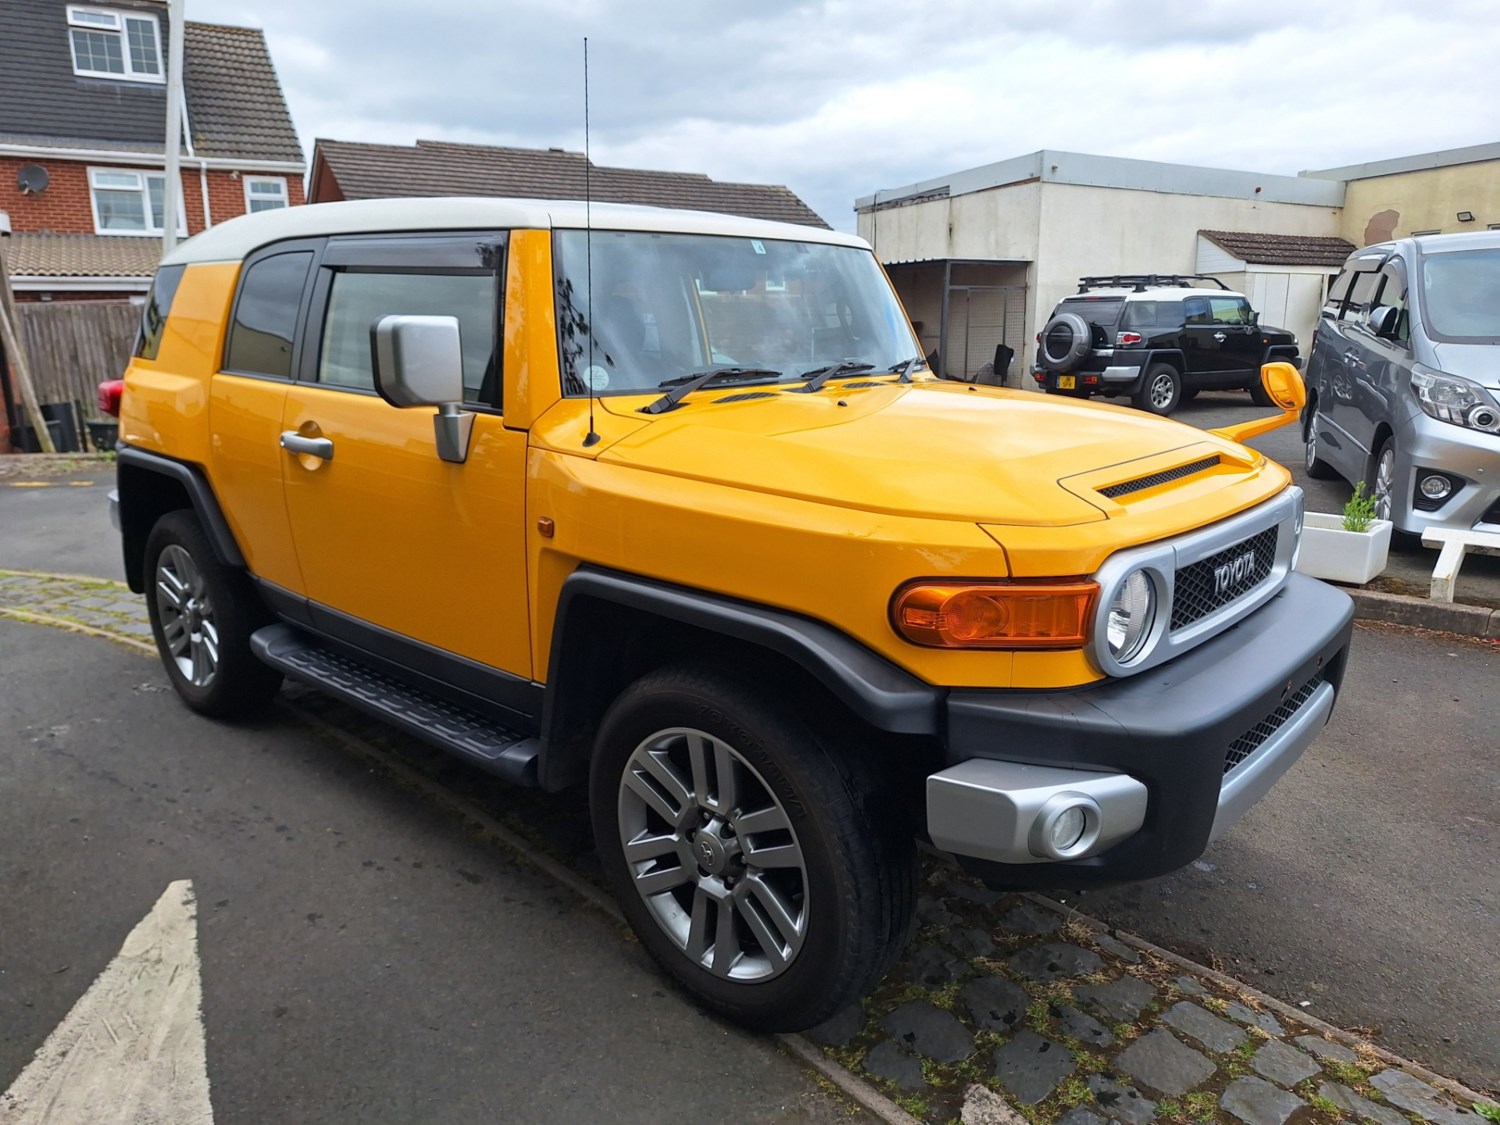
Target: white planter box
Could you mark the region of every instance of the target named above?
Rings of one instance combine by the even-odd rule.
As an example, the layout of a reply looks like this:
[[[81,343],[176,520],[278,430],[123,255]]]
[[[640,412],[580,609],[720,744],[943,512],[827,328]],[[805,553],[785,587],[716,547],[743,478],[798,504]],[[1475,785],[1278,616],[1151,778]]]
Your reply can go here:
[[[1341,514],[1305,513],[1300,552],[1295,569],[1299,572],[1322,579],[1348,584],[1364,585],[1383,571],[1386,565],[1392,526],[1388,520],[1372,520],[1367,531],[1351,532],[1343,528]]]

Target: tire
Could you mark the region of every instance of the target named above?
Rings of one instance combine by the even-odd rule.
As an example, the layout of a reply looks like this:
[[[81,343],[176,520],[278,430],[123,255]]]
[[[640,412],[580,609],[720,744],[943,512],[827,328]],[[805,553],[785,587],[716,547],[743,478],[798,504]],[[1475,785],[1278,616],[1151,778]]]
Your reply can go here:
[[[1367,482],[1369,494],[1375,501],[1375,516],[1379,519],[1390,520],[1395,523],[1392,513],[1395,503],[1394,491],[1395,485],[1395,458],[1396,450],[1394,436],[1388,435],[1381,444],[1371,462]]]
[[[1075,312],[1056,313],[1042,330],[1038,353],[1041,366],[1055,373],[1067,373],[1080,366],[1089,355],[1093,345],[1093,330],[1087,321]]]
[[[282,675],[256,659],[249,648],[249,637],[270,619],[243,573],[220,562],[192,512],[180,509],[161,516],[148,537],[144,554],[148,612],[157,648],[174,688],[191,710],[220,719],[241,715],[264,705],[280,687]]]
[[[1132,398],[1132,404],[1138,409],[1162,416],[1170,415],[1180,403],[1182,394],[1182,379],[1178,371],[1168,364],[1158,363],[1148,368],[1139,391]]]
[[[1305,453],[1305,469],[1310,478],[1318,480],[1330,480],[1337,479],[1339,475],[1334,468],[1317,456],[1318,442],[1316,429],[1319,417],[1317,409],[1316,398],[1309,405],[1308,420],[1304,427]]]
[[[679,666],[649,673],[614,701],[601,725],[591,766],[590,801],[594,834],[606,879],[632,927],[649,952],[676,982],[707,1006],[756,1031],[797,1031],[824,1021],[872,988],[901,950],[914,912],[915,852],[912,834],[891,829],[902,821],[882,808],[885,792],[852,754],[813,733],[790,706],[764,692],[753,694],[727,673]]]
[[[1261,384],[1257,382],[1247,387],[1251,401],[1257,407],[1269,408],[1277,405]]]

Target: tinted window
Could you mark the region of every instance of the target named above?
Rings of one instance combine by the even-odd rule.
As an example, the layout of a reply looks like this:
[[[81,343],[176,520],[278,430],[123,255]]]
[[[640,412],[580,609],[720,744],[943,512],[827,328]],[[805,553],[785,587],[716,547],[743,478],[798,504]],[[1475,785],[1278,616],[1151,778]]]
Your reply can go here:
[[[1125,302],[1121,299],[1085,299],[1067,299],[1058,306],[1057,313],[1073,313],[1081,316],[1092,325],[1103,327],[1113,327],[1120,318]]]
[[[370,330],[381,317],[395,314],[455,316],[459,322],[466,402],[498,406],[495,390],[497,383],[492,365],[496,303],[496,277],[491,272],[455,274],[349,271],[333,274],[317,372],[319,383],[373,390]]]
[[[1173,327],[1181,325],[1184,314],[1182,301],[1166,300],[1136,302],[1127,303],[1122,321],[1122,327],[1129,328],[1154,327]]]
[[[1374,272],[1363,272],[1356,275],[1350,294],[1349,306],[1351,310],[1363,312],[1369,309],[1379,284],[1381,274]]]
[[[257,259],[244,272],[226,353],[225,366],[228,370],[284,377],[290,376],[292,343],[304,284],[313,255],[310,251],[298,251]]]
[[[1397,309],[1399,313],[1394,336],[1397,341],[1405,343],[1409,340],[1409,319],[1407,309],[1406,287],[1402,278],[1392,268],[1388,267],[1381,274],[1381,284],[1375,299],[1376,306],[1389,306]]]
[[[1207,298],[1197,297],[1184,299],[1184,323],[1194,325],[1206,325],[1211,323],[1209,304]]]
[[[1248,325],[1252,322],[1250,306],[1245,299],[1236,297],[1212,297],[1208,299],[1214,323],[1226,325]]]
[[[1336,318],[1339,314],[1344,300],[1355,276],[1353,270],[1344,270],[1331,282],[1323,311]]]
[[[162,266],[157,273],[144,308],[134,355],[146,359],[156,359],[159,350],[162,336],[176,291],[185,270],[185,266]]]

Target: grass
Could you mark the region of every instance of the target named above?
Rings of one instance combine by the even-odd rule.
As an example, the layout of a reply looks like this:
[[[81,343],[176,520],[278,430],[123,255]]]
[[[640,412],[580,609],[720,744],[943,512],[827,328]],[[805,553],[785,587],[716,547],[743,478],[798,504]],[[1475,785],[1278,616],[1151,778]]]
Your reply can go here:
[[[1472,1109],[1480,1117],[1488,1121],[1500,1123],[1500,1105],[1488,1103],[1474,1103]]]

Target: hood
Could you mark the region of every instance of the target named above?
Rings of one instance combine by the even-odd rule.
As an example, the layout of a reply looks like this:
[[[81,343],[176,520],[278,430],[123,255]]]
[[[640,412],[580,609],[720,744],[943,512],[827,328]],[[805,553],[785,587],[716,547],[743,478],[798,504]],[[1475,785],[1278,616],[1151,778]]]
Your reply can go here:
[[[1469,379],[1491,390],[1500,390],[1500,345],[1487,344],[1435,343],[1431,346],[1435,362],[1433,366],[1446,373]]]
[[[808,395],[780,389],[740,402],[716,402],[744,391],[708,391],[692,396],[687,406],[657,417],[600,453],[600,460],[748,489],[894,515],[950,519],[1002,525],[1064,526],[1105,520],[1122,509],[1095,489],[1219,454],[1224,459],[1211,486],[1228,486],[1264,463],[1258,454],[1194,428],[1122,408],[1071,401],[1030,392],[977,387],[951,382],[920,382],[853,389],[845,387]],[[633,401],[615,399],[606,409],[635,417]]]
[[[1264,339],[1272,343],[1296,343],[1296,336],[1291,330],[1280,327],[1262,324],[1257,324],[1257,329]]]

